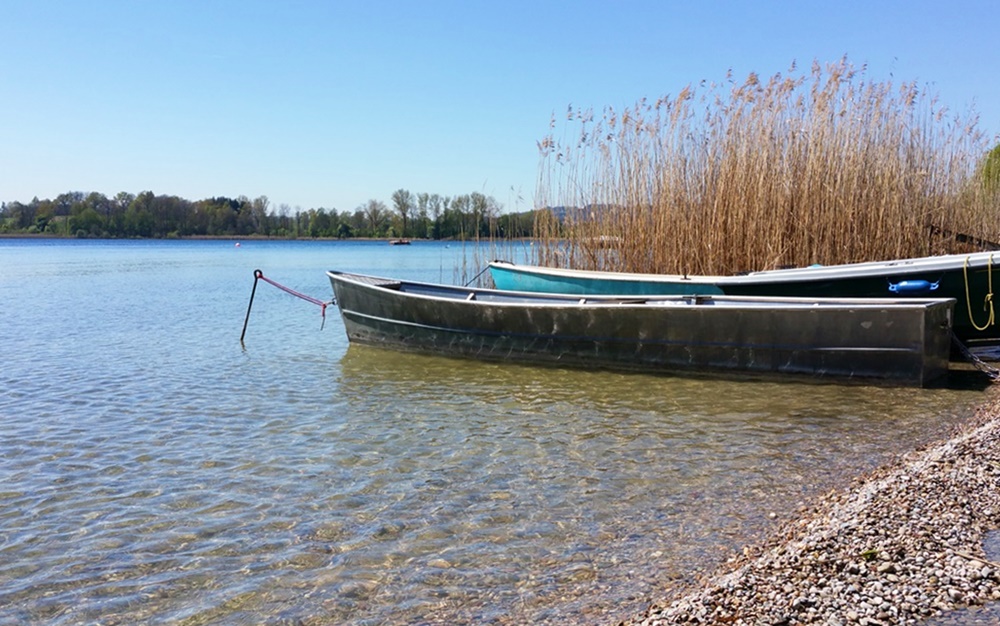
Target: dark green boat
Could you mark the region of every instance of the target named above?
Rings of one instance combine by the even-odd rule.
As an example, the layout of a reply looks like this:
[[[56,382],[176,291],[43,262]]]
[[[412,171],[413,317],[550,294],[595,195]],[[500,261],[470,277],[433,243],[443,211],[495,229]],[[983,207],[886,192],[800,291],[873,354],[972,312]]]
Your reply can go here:
[[[490,264],[491,275],[497,288],[505,290],[592,295],[651,295],[686,294],[845,298],[952,298],[956,300],[954,326],[955,335],[970,348],[1000,345],[1000,329],[995,320],[993,297],[993,276],[1000,261],[1000,252],[981,252],[968,254],[754,272],[743,275],[723,276],[692,276],[582,271],[518,265],[499,261]]]

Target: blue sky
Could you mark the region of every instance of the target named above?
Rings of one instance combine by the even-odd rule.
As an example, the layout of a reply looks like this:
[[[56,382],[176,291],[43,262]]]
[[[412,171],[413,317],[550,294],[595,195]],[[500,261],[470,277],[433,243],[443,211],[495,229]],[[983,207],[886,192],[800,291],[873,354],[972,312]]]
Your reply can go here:
[[[845,55],[872,80],[917,81],[956,112],[977,111],[980,128],[993,138],[1000,132],[1000,1],[732,2],[477,0],[438,2],[259,0],[0,0],[0,201],[52,198],[65,191],[152,192],[195,200],[213,196],[268,196],[272,207],[353,209],[372,198],[388,203],[394,189],[454,195],[476,191],[491,195],[509,210],[532,209],[539,164],[536,142],[548,133],[550,118],[573,107],[624,108],[644,97],[653,100],[704,80],[722,82],[730,68],[740,80],[752,71],[766,77],[797,64],[834,62]]]

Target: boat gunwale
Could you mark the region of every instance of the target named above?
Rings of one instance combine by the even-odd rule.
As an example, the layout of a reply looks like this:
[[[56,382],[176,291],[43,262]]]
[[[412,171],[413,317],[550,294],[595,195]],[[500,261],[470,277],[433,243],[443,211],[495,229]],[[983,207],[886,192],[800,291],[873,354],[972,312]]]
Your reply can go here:
[[[342,271],[330,270],[327,275],[369,289],[402,294],[406,297],[478,306],[511,307],[531,306],[549,308],[606,308],[611,306],[644,309],[670,306],[725,310],[743,309],[752,310],[778,305],[784,310],[837,310],[848,309],[869,310],[889,308],[900,310],[913,309],[926,309],[943,305],[956,305],[956,298],[845,298],[723,295],[712,294],[644,295],[582,295],[500,290],[429,283],[418,281],[393,279]],[[402,289],[403,285],[418,289]]]
[[[575,279],[596,279],[614,282],[626,282],[641,281],[690,284],[723,285],[729,284],[782,282],[798,278],[806,279],[873,278],[918,272],[953,271],[961,267],[978,270],[992,267],[995,263],[1000,265],[1000,252],[988,251],[965,254],[957,254],[871,262],[764,270],[734,275],[694,275],[616,272],[597,270],[581,270],[517,264],[507,261],[491,261],[488,267],[524,275],[539,275]]]

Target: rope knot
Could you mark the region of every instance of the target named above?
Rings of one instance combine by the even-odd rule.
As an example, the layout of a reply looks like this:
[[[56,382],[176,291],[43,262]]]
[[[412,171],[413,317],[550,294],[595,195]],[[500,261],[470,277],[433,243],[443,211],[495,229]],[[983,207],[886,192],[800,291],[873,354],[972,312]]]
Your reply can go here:
[[[968,312],[969,320],[974,329],[981,332],[986,330],[995,324],[995,313],[993,305],[992,274],[993,254],[989,254],[986,265],[987,283],[987,292],[984,298],[983,310],[987,312],[987,319],[983,325],[978,324],[973,317],[970,294],[970,284],[968,274],[969,257],[967,256],[963,264],[963,272],[966,300],[966,307]]]

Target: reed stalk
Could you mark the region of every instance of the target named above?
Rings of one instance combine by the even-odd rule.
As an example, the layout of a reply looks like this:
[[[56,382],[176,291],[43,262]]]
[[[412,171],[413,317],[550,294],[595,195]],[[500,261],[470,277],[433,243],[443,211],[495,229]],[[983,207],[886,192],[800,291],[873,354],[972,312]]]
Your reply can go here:
[[[913,83],[872,82],[845,59],[825,66],[815,63],[806,74],[794,68],[763,81],[754,73],[741,83],[703,84],[650,103],[644,100],[622,111],[607,107],[600,116],[569,108],[564,125],[552,122],[549,135],[539,142],[541,157],[537,204],[546,208],[536,212],[534,262],[542,265],[617,271],[690,274],[726,274],[781,267],[844,263],[962,252],[1000,240],[1000,198],[996,186],[978,184],[987,140],[973,120],[956,117]],[[561,221],[550,207],[570,207]]]

